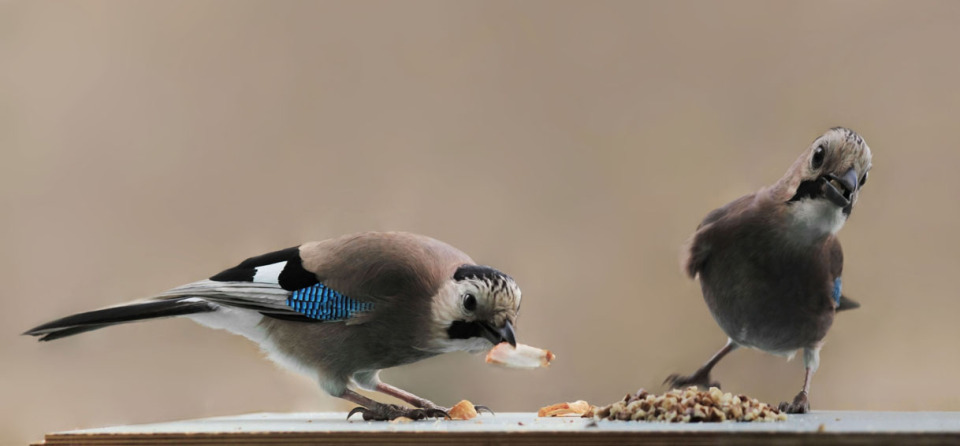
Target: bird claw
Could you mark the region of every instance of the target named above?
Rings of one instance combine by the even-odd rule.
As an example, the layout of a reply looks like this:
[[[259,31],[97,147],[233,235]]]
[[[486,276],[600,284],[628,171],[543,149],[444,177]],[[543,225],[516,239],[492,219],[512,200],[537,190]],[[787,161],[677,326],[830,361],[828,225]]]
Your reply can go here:
[[[346,419],[349,420],[354,414],[359,413],[364,414],[364,418],[366,418],[366,414],[367,410],[365,407],[359,406],[354,408],[349,412],[348,413]]]
[[[419,409],[410,408],[391,404],[380,404],[371,409],[360,406],[356,407],[349,412],[347,416],[348,421],[354,414],[361,413],[364,421],[388,421],[403,417],[413,420],[420,420],[428,418],[445,418],[450,419],[449,414],[445,410],[433,408]]]
[[[423,414],[423,418],[414,418],[412,419],[433,418],[441,418],[452,419],[447,411],[442,409],[413,409],[413,412]]]
[[[797,394],[792,403],[782,402],[779,405],[779,411],[790,414],[801,414],[810,412],[810,405],[807,396],[807,392],[803,391]]]
[[[489,407],[481,405],[475,405],[474,408],[478,413],[486,412],[491,414],[492,415],[496,415],[494,411],[492,411]]]
[[[701,373],[697,372],[692,375],[686,376],[682,376],[678,374],[671,374],[664,380],[663,384],[667,384],[672,388],[677,388],[682,389],[691,386],[697,386],[703,389],[707,389],[711,387],[715,387],[720,388],[720,383],[716,381],[711,381],[710,378],[709,373]]]

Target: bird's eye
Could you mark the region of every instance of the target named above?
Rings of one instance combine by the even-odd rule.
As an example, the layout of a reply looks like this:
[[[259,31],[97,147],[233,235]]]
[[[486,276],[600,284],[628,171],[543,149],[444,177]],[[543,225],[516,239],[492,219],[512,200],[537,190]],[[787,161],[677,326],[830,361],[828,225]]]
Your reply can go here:
[[[823,145],[819,145],[816,149],[811,160],[811,165],[812,169],[819,169],[822,165],[824,161],[825,153],[825,149]]]
[[[862,178],[861,178],[859,182],[861,188],[867,181],[868,177],[868,171],[866,174],[865,172]]]
[[[472,294],[465,294],[463,297],[463,306],[466,310],[471,312],[475,310],[477,306],[477,301],[476,297]]]

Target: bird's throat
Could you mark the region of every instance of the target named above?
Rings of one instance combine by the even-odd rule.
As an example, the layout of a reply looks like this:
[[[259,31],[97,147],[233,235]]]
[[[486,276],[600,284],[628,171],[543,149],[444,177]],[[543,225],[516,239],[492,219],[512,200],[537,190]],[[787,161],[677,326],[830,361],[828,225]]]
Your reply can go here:
[[[827,199],[821,198],[807,198],[789,203],[789,218],[792,229],[791,233],[796,235],[799,241],[814,241],[831,234],[835,234],[844,226],[847,216],[844,210]]]

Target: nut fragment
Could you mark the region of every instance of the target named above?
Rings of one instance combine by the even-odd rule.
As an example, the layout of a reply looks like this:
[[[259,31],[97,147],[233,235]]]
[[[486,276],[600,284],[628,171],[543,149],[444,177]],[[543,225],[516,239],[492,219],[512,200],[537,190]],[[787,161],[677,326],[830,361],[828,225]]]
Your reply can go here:
[[[452,420],[467,420],[472,419],[478,416],[478,412],[476,411],[475,407],[470,401],[462,400],[451,408],[448,412],[448,414]]]
[[[538,417],[554,417],[568,415],[583,415],[592,411],[593,407],[585,401],[580,400],[572,403],[559,403],[541,408],[538,412]],[[619,413],[625,413],[626,419],[630,419],[630,412],[623,411]],[[618,415],[611,410],[609,416],[615,416]]]
[[[597,419],[647,421],[685,422],[761,421],[784,421],[788,417],[776,408],[744,395],[732,395],[714,387],[706,391],[697,391],[695,387],[690,387],[684,390],[674,389],[662,395],[652,395],[641,389],[635,394],[629,394],[620,401],[607,406],[596,407],[585,416]]]
[[[533,369],[548,366],[556,357],[552,352],[523,344],[518,344],[515,348],[508,343],[502,342],[490,350],[485,359],[487,363],[515,368]]]

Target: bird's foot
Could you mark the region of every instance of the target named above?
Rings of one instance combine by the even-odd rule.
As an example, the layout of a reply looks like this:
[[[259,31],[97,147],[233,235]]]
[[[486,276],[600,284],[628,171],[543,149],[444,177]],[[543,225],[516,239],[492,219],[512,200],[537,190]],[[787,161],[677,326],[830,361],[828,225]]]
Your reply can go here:
[[[711,381],[709,372],[698,371],[691,375],[683,376],[677,374],[672,374],[665,379],[663,383],[668,385],[672,388],[684,389],[690,386],[697,386],[705,390],[711,387],[715,387],[720,388],[720,383],[716,381]]]
[[[810,405],[808,400],[807,391],[802,391],[797,394],[792,403],[782,402],[779,405],[779,411],[790,414],[799,414],[808,413],[810,410]]]
[[[355,408],[348,413],[347,419],[358,413],[362,414],[364,421],[385,421],[392,420],[403,417],[413,420],[419,420],[429,418],[451,418],[445,409],[437,408],[412,408],[390,404],[378,404],[372,408],[373,409],[360,406]]]

